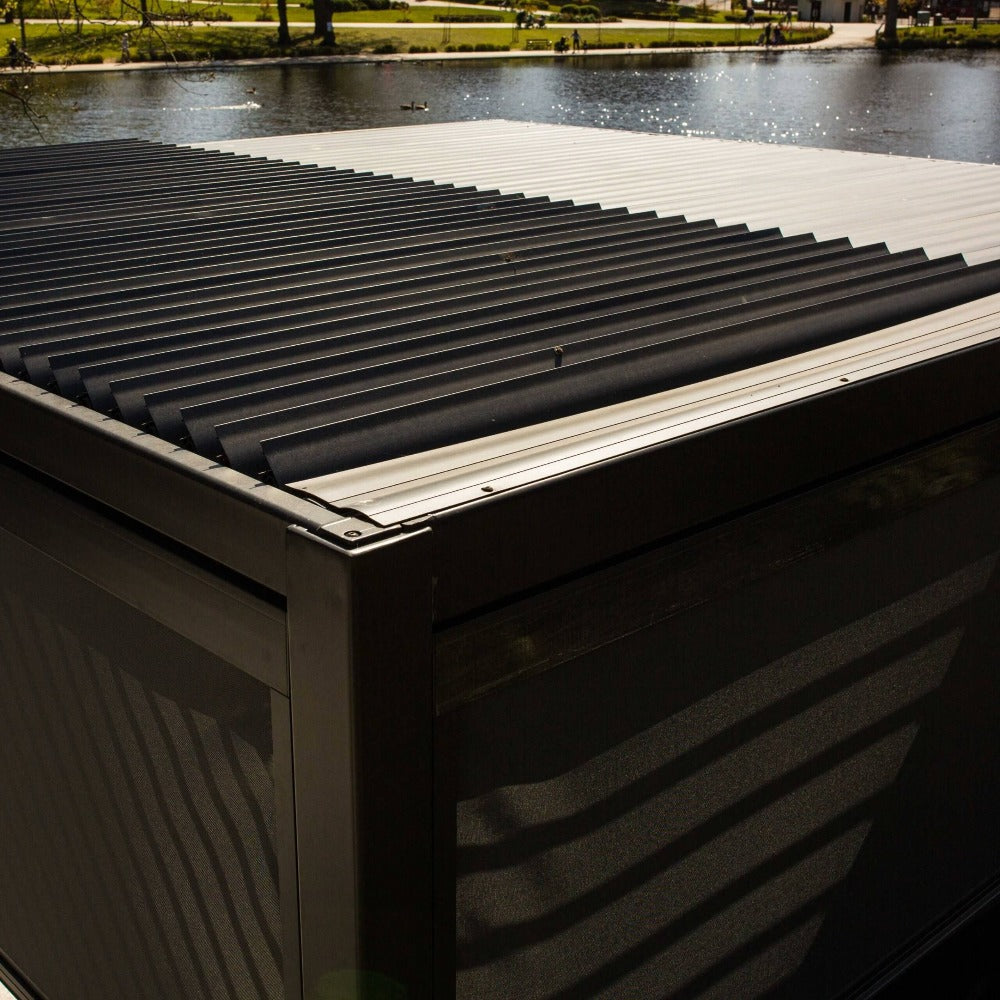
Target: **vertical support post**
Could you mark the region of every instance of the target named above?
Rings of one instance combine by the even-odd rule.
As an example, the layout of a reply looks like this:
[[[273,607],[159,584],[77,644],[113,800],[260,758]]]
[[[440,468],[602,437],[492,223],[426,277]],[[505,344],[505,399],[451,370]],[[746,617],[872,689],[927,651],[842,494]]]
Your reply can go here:
[[[407,1000],[431,999],[433,972],[433,676],[432,672],[430,530],[396,536],[347,551],[296,527],[288,533],[287,599],[291,713],[303,983],[305,1000],[323,1000],[327,997],[405,996]]]
[[[275,784],[276,841],[280,898],[279,905],[281,916],[281,947],[283,959],[283,975],[286,1000],[300,1000],[303,994],[301,978],[297,862],[295,827],[294,790],[292,781],[291,716],[290,700],[272,689],[271,696],[271,714],[273,757],[273,771]]]

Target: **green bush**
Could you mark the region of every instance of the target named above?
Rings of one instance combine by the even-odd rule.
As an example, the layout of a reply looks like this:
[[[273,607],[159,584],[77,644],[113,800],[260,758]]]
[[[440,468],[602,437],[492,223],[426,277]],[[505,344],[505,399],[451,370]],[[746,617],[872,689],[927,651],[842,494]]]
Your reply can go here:
[[[913,33],[902,33],[899,37],[899,48],[906,50],[915,50],[925,48],[945,47],[943,39],[930,37],[925,40],[917,36]],[[883,36],[880,33],[876,38],[876,47],[881,48],[892,48],[885,43]]]
[[[434,15],[434,22],[457,23],[494,23],[501,22],[504,18],[499,14],[448,14],[444,15]]]
[[[48,60],[43,63],[47,65],[84,65],[101,64],[105,61],[103,57],[99,52],[93,51],[84,51],[69,55],[57,60]]]
[[[411,45],[408,50],[410,54],[433,53],[438,50],[433,46]]]
[[[510,46],[508,45],[481,43],[475,45],[468,43],[462,43],[457,45],[450,44],[445,47],[444,51],[452,53],[457,52],[503,52],[510,51]]]
[[[560,9],[560,16],[567,19],[575,19],[580,13],[580,8],[576,5],[571,3],[563,5]]]
[[[395,54],[398,50],[396,46],[393,42],[382,42],[374,47],[371,51],[375,54]]]

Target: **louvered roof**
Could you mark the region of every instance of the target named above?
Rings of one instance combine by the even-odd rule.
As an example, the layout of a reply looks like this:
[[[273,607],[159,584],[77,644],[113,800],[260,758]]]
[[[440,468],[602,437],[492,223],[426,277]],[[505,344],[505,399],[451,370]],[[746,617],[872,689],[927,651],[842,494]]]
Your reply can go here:
[[[412,482],[415,462],[529,428],[566,421],[792,358],[981,301],[1000,291],[1000,261],[987,257],[972,265],[957,251],[931,257],[919,246],[900,249],[836,236],[664,213],[443,180],[357,169],[357,134],[341,134],[347,166],[290,163],[294,140],[272,140],[273,159],[142,142],[114,142],[0,152],[0,172],[11,208],[5,215],[0,296],[0,364],[4,370],[261,479],[300,488],[336,506],[365,507],[350,500],[360,473],[402,462],[399,483]],[[310,139],[335,152],[339,134]],[[366,133],[375,158],[383,137]]]

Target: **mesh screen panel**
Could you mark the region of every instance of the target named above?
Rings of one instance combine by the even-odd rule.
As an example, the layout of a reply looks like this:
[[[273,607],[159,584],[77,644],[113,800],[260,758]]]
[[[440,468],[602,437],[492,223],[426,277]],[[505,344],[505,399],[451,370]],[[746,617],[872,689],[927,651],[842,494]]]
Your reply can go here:
[[[283,995],[270,745],[269,691],[258,684],[0,532],[5,573],[16,574],[17,590],[0,583],[0,802],[0,937],[9,960],[51,999],[276,998]]]
[[[573,584],[560,597],[535,597],[507,616],[508,658],[523,674],[445,714],[441,764],[455,809],[457,993],[464,1000],[670,997],[817,1000],[839,996],[999,873],[1000,769],[996,745],[1000,684],[994,668],[998,630],[998,483],[986,439],[945,449],[922,463],[900,463],[695,539],[673,560],[660,554],[639,558],[633,572],[613,571],[614,586]],[[620,602],[641,606],[646,586],[668,610],[661,621],[601,643],[592,637],[593,622]],[[527,649],[542,657],[589,642],[592,651],[523,677]],[[516,622],[533,623],[518,636]]]

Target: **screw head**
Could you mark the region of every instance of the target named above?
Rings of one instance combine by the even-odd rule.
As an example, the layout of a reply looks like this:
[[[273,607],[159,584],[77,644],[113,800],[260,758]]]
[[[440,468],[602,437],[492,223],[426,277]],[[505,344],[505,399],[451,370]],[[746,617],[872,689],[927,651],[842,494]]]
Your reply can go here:
[[[350,529],[345,532],[345,537],[354,538],[361,537],[362,533],[360,530],[354,529]]]

